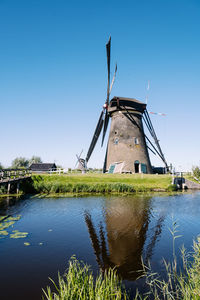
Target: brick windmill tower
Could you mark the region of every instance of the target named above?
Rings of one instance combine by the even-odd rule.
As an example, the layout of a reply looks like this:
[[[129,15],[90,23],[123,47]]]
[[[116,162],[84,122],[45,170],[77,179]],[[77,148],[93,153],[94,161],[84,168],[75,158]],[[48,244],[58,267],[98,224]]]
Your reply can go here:
[[[132,98],[119,97],[115,97],[109,100],[110,93],[114,82],[117,70],[117,64],[116,66],[112,82],[110,86],[110,59],[111,37],[106,45],[107,55],[108,78],[107,89],[107,97],[98,121],[87,155],[85,161],[85,166],[87,164],[102,130],[103,128],[102,145],[103,144],[109,121],[111,118],[111,124],[109,136],[103,169],[104,172],[115,173],[153,173],[149,157],[149,150],[160,157],[164,164],[166,169],[168,170],[168,166],[158,140],[148,113],[146,109],[146,104]],[[144,131],[143,123],[145,123],[146,127],[154,141],[154,143],[148,138]]]

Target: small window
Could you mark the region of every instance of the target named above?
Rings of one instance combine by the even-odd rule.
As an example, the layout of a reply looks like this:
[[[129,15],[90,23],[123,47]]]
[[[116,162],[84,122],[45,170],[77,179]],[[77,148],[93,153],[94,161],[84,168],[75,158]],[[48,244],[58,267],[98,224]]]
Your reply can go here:
[[[138,145],[139,143],[139,139],[137,138],[135,138],[135,145]]]
[[[118,138],[115,138],[114,143],[116,146],[118,144],[119,140]]]

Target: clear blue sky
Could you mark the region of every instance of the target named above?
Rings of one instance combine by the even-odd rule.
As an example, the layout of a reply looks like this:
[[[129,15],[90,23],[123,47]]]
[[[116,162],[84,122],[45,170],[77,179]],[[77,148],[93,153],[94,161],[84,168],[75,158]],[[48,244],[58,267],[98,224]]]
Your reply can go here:
[[[107,1],[21,0],[0,0],[0,100],[1,106],[0,121],[1,125],[0,160],[5,166],[9,166],[14,158],[18,156],[30,157],[34,155],[41,156],[44,162],[55,162],[65,167],[73,167],[76,161],[75,154],[84,149],[85,156],[98,118],[106,97],[107,71],[105,46],[110,34],[112,38],[111,61],[111,69],[113,74],[115,61],[118,63],[118,72],[111,96],[131,97],[145,102],[147,80],[150,80],[148,108],[152,111],[167,113],[166,117],[155,116],[151,117],[167,161],[175,165],[177,169],[190,169],[192,165],[200,164],[199,112],[200,108],[200,0],[157,0]],[[102,167],[105,151],[98,143],[91,158],[89,166]],[[160,161],[152,157],[152,164],[163,165]]]

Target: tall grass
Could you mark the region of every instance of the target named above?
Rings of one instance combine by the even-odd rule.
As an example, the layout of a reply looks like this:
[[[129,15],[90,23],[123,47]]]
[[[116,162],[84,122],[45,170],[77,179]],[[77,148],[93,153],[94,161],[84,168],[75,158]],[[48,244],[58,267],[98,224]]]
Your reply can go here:
[[[47,287],[47,291],[43,290],[46,299],[51,300],[78,300],[82,299],[95,300],[113,300],[128,299],[128,296],[119,279],[117,275],[115,270],[110,269],[103,274],[99,274],[95,280],[90,267],[83,263],[81,263],[73,256],[69,263],[69,267],[67,272],[62,276],[58,275],[58,285],[56,285],[54,281],[52,281],[56,292],[51,291],[51,287]]]
[[[137,291],[134,297],[135,300],[143,299],[170,300],[182,299],[183,300],[200,299],[200,237],[195,241],[193,243],[193,251],[187,254],[184,248],[181,250],[182,256],[182,269],[178,272],[176,258],[174,253],[174,260],[170,263],[164,261],[166,270],[165,279],[162,279],[158,274],[153,272],[150,266],[143,266],[143,276],[145,280],[148,292],[142,294]],[[46,299],[49,300],[69,300],[67,299],[81,300],[85,299],[92,300],[113,300],[130,299],[128,292],[125,289],[115,270],[109,269],[103,274],[99,274],[95,280],[90,267],[82,263],[79,263],[77,259],[74,256],[70,261],[68,271],[62,276],[59,275],[57,286],[52,280],[55,291],[52,291],[50,287],[43,291]]]
[[[149,291],[144,295],[147,297],[152,299],[163,300],[161,299],[172,300],[181,299],[183,300],[200,299],[200,237],[196,241],[193,242],[193,252],[189,254],[182,247],[182,260],[183,266],[181,271],[177,272],[177,263],[175,259],[171,264],[164,261],[165,265],[166,273],[166,279],[160,279],[160,276],[156,273],[152,272],[151,268],[144,266],[144,274],[147,286],[149,287]]]
[[[55,194],[56,193],[122,193],[145,192],[159,190],[163,191],[167,190],[171,180],[170,176],[166,175],[157,176],[155,175],[146,175],[142,174],[138,175],[124,175],[98,174],[90,175],[86,174],[84,175],[36,175],[32,176],[32,184],[34,189],[36,193],[43,193],[47,194],[51,193]]]

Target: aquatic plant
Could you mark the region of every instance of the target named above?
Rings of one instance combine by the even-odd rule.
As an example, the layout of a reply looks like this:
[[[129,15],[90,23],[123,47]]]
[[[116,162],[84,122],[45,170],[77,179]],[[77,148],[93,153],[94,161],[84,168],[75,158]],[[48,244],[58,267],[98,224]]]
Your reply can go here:
[[[10,234],[10,238],[16,239],[20,238],[24,238],[27,237],[28,233],[26,232],[21,232],[17,230],[13,230],[15,231],[11,231],[14,233]]]
[[[43,291],[45,296],[43,299],[52,300],[84,299],[93,300],[115,299],[119,300],[124,299],[130,299],[128,292],[125,289],[119,277],[114,269],[108,269],[104,274],[100,273],[95,279],[90,267],[83,263],[81,263],[73,256],[69,262],[69,267],[66,273],[62,276],[58,274],[58,285],[51,278],[55,291],[52,291],[50,287]],[[135,300],[143,299],[170,300],[183,299],[181,300],[200,299],[200,237],[198,237],[196,241],[193,242],[193,253],[186,253],[186,251],[183,247],[181,251],[182,257],[182,263],[183,267],[181,271],[177,272],[177,263],[175,259],[171,264],[164,261],[166,271],[164,280],[157,273],[153,272],[150,265],[148,266],[143,265],[143,277],[149,290],[143,294],[136,291]],[[177,228],[175,223],[175,233]]]
[[[121,282],[115,270],[110,269],[103,274],[101,272],[95,279],[90,267],[82,262],[81,263],[73,256],[69,262],[69,267],[66,273],[62,277],[59,273],[58,278],[58,285],[51,279],[55,289],[55,292],[51,290],[51,288],[47,286],[47,291],[43,290],[46,299],[51,300],[66,300],[70,299],[76,300],[81,299],[96,300],[112,300],[129,299],[126,291],[123,287]]]
[[[166,278],[165,280],[160,278],[159,274],[153,272],[150,266],[143,266],[144,275],[146,283],[150,290],[143,296],[149,297],[148,298],[161,300],[162,299],[172,300],[179,299],[185,300],[194,299],[200,299],[200,238],[196,238],[198,240],[193,242],[193,253],[186,253],[184,246],[181,251],[182,255],[182,264],[183,266],[181,271],[177,272],[177,262],[175,259],[172,263],[168,263],[164,260],[166,272],[165,271]]]
[[[18,230],[13,230],[10,232],[6,231],[11,228],[12,228],[16,221],[18,221],[21,217],[21,215],[11,216],[7,216],[7,215],[5,216],[0,216],[0,238],[2,238],[8,236],[14,239],[23,238],[27,237],[28,233],[26,232],[21,232]]]

